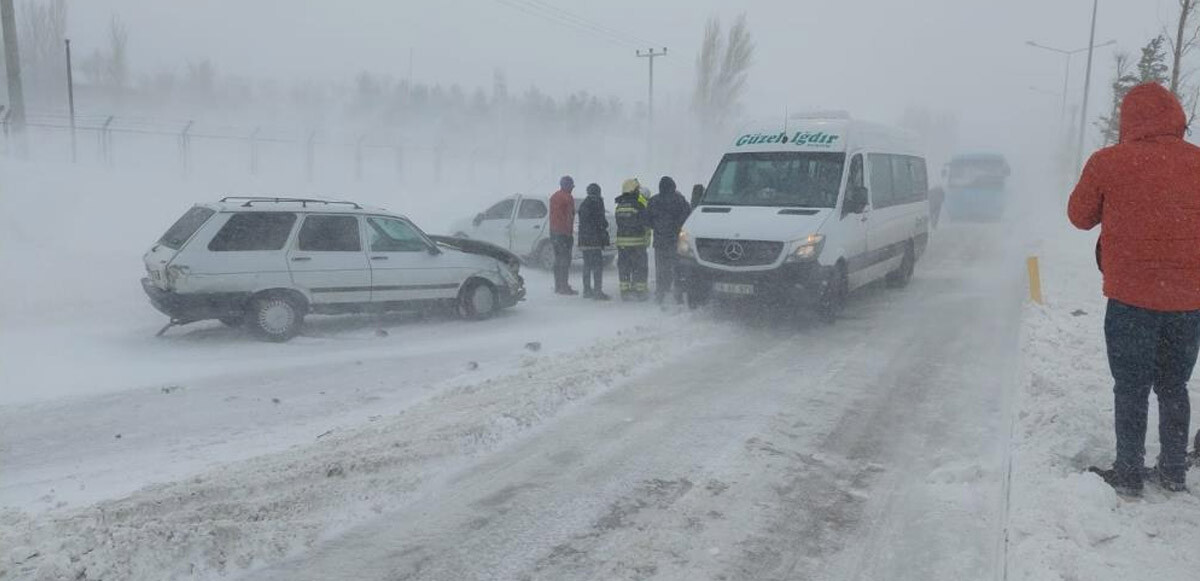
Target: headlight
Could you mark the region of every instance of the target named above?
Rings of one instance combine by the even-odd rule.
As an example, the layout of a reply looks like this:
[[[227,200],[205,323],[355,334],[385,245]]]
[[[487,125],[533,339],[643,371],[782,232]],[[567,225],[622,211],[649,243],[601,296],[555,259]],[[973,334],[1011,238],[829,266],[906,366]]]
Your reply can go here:
[[[790,262],[797,262],[814,260],[820,255],[825,239],[823,235],[814,234],[793,243],[793,249],[787,259]]]
[[[681,255],[688,256],[692,255],[690,236],[686,230],[682,230],[680,233],[677,244],[677,253]]]

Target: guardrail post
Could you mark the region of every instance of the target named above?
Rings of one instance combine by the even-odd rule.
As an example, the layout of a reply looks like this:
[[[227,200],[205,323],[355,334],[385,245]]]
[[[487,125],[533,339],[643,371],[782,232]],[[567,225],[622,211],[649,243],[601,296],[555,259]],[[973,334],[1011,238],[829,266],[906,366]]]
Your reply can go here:
[[[109,116],[104,123],[101,128],[98,135],[100,148],[101,161],[109,166],[113,165],[113,157],[110,125],[114,120],[115,116]]]
[[[190,138],[189,133],[195,121],[189,120],[179,135],[179,148],[181,160],[181,166],[182,172],[185,177],[188,175],[189,169]]]

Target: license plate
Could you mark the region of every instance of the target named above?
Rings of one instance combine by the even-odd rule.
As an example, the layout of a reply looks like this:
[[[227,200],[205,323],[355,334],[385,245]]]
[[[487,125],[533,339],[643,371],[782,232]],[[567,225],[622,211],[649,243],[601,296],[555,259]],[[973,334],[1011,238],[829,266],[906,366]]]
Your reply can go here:
[[[714,284],[714,290],[719,293],[737,295],[753,295],[755,292],[755,285],[718,282]]]

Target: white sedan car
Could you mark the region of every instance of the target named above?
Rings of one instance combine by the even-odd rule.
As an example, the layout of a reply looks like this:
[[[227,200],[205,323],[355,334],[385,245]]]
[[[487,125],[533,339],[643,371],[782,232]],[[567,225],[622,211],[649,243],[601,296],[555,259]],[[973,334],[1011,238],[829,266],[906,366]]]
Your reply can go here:
[[[518,194],[505,198],[472,218],[458,221],[452,230],[455,237],[480,240],[502,247],[520,256],[528,263],[547,269],[553,268],[554,252],[550,243],[549,222],[549,196],[531,196]],[[609,223],[610,237],[615,237],[616,226],[613,214],[609,212],[605,214]],[[606,265],[615,258],[615,248],[609,247],[604,250]],[[581,253],[577,243],[574,252],[574,259],[581,260]],[[585,196],[575,196],[576,210],[582,202]],[[578,243],[578,221],[575,226]]]

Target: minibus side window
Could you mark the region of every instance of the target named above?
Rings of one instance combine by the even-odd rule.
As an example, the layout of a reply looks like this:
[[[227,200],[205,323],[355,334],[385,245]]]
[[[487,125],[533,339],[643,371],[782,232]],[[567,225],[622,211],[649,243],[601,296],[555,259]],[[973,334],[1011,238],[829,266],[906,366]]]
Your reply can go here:
[[[867,156],[870,163],[870,185],[872,200],[872,208],[881,209],[892,206],[895,202],[893,194],[891,155],[877,154],[872,153]]]

